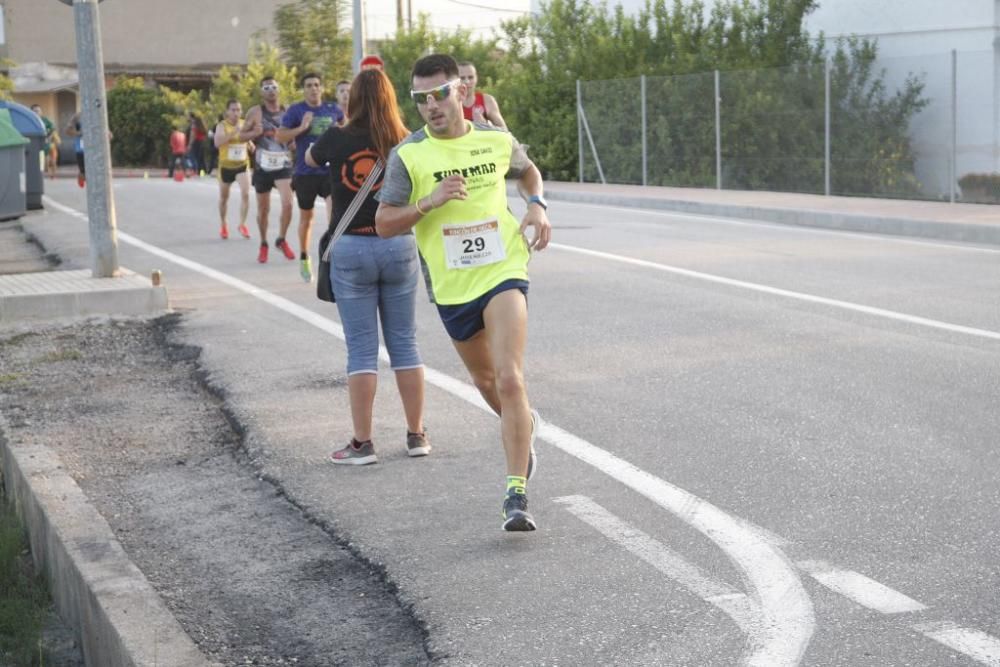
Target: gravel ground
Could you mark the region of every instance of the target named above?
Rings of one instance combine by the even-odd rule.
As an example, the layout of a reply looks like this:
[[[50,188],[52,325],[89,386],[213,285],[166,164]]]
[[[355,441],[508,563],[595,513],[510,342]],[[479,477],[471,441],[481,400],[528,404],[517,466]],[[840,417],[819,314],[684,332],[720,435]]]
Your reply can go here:
[[[243,453],[239,425],[228,422],[220,398],[211,394],[199,378],[197,349],[170,344],[170,337],[181,316],[171,315],[154,320],[108,319],[22,331],[0,331],[0,410],[8,422],[5,436],[11,443],[40,443],[55,450],[94,506],[103,514],[130,555],[207,658],[228,665],[429,665],[423,629],[401,606],[378,568],[363,562],[334,535],[312,523],[273,486],[259,477]]]

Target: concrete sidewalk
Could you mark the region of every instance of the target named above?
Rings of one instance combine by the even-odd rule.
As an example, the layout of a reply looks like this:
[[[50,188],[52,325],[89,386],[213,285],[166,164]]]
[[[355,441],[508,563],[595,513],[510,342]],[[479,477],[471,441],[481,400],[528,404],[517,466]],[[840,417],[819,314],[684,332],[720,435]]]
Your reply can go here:
[[[627,207],[676,211],[692,214],[741,218],[785,224],[841,230],[938,239],[962,242],[1000,245],[1000,206],[856,197],[828,197],[808,194],[667,187],[560,182],[545,182],[546,199]]]

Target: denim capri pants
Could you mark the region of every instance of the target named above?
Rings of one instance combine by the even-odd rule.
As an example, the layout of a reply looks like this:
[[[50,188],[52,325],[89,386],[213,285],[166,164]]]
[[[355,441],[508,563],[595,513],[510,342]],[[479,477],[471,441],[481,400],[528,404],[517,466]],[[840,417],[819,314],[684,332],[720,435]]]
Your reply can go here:
[[[331,280],[346,340],[348,353],[347,374],[376,373],[379,347],[378,330],[379,319],[392,370],[397,371],[421,367],[422,363],[416,342],[415,301],[420,271],[415,240],[411,233],[386,239],[375,236],[345,234],[338,239],[331,253]]]

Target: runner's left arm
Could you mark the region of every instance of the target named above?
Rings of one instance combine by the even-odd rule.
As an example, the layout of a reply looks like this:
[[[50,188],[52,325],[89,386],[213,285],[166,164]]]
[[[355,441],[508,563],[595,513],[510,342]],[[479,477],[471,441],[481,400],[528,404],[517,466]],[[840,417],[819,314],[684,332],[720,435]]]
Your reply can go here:
[[[528,156],[522,145],[511,134],[512,150],[510,165],[506,176],[517,179],[517,188],[522,197],[526,202],[531,196],[543,197],[543,179],[541,173]],[[534,227],[534,236],[527,242],[532,250],[543,250],[548,244],[551,237],[551,225],[547,217],[546,210],[540,203],[528,203],[526,212],[520,227],[523,235],[527,227]]]
[[[488,94],[484,94],[485,115],[487,120],[491,122],[495,126],[507,130],[507,125],[500,112],[498,104],[493,96]]]

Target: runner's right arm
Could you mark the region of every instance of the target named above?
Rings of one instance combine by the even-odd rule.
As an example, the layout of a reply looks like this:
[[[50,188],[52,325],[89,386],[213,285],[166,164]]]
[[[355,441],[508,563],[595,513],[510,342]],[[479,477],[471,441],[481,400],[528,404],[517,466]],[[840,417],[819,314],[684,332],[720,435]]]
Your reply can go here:
[[[376,232],[380,237],[386,238],[404,234],[414,227],[424,216],[432,210],[446,204],[450,199],[465,199],[467,195],[464,178],[459,174],[454,174],[443,179],[429,195],[423,197],[413,204],[408,204],[412,191],[412,182],[406,167],[394,149],[387,163],[386,174],[378,195],[380,203],[375,216]]]
[[[255,139],[260,136],[263,132],[261,121],[261,111],[259,106],[254,106],[249,110],[243,126],[239,133],[239,137],[241,141],[249,141]]]
[[[229,141],[231,137],[226,131],[224,122],[219,122],[214,131],[214,144],[217,149],[219,149]]]

